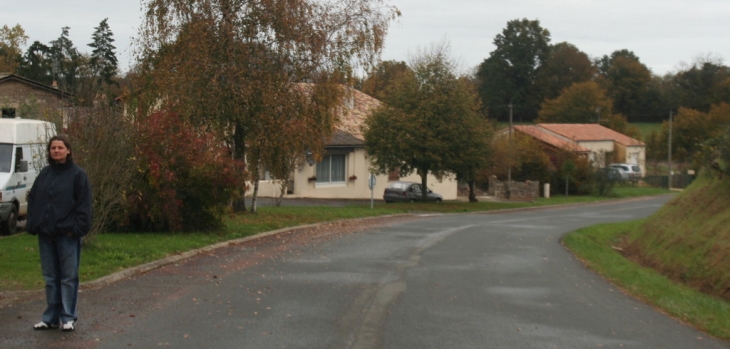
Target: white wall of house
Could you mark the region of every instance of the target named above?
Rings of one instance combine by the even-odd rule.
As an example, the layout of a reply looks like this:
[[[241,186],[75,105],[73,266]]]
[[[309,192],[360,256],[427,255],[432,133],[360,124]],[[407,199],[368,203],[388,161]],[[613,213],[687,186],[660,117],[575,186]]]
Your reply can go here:
[[[645,146],[629,146],[617,145],[617,147],[623,147],[624,158],[622,162],[630,164],[639,165],[641,169],[642,176],[646,176],[646,152]]]
[[[614,145],[615,145],[613,140],[607,140],[603,141],[578,141],[577,144],[588,149],[591,151],[591,158],[594,165],[603,166],[605,162],[605,154],[609,152],[613,152],[615,150]]]
[[[292,194],[285,195],[285,197],[296,198],[320,198],[343,199],[368,199],[372,196],[368,184],[370,174],[365,150],[360,148],[353,151],[338,152],[333,150],[332,154],[345,154],[345,162],[344,179],[338,177],[335,181],[325,182],[320,177],[318,181],[309,179],[317,176],[317,167],[322,164],[311,165],[305,164],[294,172],[294,189]],[[442,195],[444,200],[455,200],[457,196],[457,183],[453,176],[440,181],[433,176],[429,174],[428,187],[433,191]],[[280,192],[280,185],[273,181],[265,180],[259,182],[259,197],[278,197]],[[376,184],[373,194],[375,200],[382,200],[384,190],[389,184],[388,175],[377,175]],[[398,180],[405,181],[420,182],[422,178],[414,173]]]

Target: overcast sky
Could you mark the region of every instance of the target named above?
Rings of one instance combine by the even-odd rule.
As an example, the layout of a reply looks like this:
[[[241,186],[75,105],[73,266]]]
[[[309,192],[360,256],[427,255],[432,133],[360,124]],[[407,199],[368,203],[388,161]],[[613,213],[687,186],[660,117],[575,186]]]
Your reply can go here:
[[[402,16],[391,25],[382,59],[407,61],[409,56],[430,45],[446,40],[450,42],[452,55],[465,71],[477,66],[494,50],[493,38],[505,28],[508,21],[515,19],[539,20],[542,27],[550,31],[553,43],[567,41],[594,58],[622,49],[631,50],[657,75],[678,71],[682,63],[691,63],[699,56],[722,60],[727,65],[730,58],[730,0],[510,0],[385,0],[402,11]],[[131,38],[136,35],[142,13],[139,0],[66,0],[62,1],[36,0],[0,0],[0,25],[13,26],[20,23],[30,38],[28,45],[37,40],[45,44],[59,37],[62,26],[69,26],[71,39],[79,50],[87,53],[92,50],[87,45],[96,26],[106,17],[114,35],[121,69],[126,70],[131,60]]]

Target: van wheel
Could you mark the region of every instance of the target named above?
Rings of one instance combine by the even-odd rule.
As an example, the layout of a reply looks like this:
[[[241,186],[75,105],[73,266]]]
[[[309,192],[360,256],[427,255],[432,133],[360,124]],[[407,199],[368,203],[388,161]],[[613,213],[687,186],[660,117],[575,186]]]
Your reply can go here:
[[[17,227],[17,208],[14,204],[12,207],[7,221],[2,221],[0,224],[0,235],[11,235],[16,233]]]

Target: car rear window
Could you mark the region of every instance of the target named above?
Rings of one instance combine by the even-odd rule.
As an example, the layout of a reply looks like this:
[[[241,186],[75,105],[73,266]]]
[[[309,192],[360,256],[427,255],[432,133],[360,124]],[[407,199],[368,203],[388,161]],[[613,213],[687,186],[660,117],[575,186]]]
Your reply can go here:
[[[641,170],[639,166],[632,166],[632,170],[635,172],[641,172]]]
[[[408,188],[409,184],[407,183],[395,182],[397,183],[392,183],[388,188],[392,189],[396,189],[405,190]]]

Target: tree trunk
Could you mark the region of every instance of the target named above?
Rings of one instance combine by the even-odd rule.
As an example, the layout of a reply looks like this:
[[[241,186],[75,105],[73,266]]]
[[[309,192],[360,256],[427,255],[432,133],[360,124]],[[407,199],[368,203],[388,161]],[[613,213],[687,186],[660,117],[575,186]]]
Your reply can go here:
[[[276,199],[275,202],[275,206],[279,208],[283,200],[283,198],[288,188],[288,180],[284,181],[283,180],[280,184],[280,191],[279,195]]]
[[[255,176],[254,183],[254,188],[252,198],[251,208],[250,212],[252,213],[256,213],[257,211],[257,197],[259,186],[259,180],[258,176]]]
[[[233,157],[237,159],[245,158],[245,149],[244,132],[244,128],[241,122],[237,122],[235,126],[233,137],[233,150],[234,148]],[[244,184],[240,198],[234,201],[232,206],[234,212],[246,212],[245,193],[246,195],[246,185]],[[240,176],[245,176],[246,169],[242,169]]]
[[[478,201],[475,194],[475,180],[471,180],[467,181],[467,182],[469,186],[469,202],[474,203],[478,202]]]
[[[418,172],[421,177],[421,189],[422,199],[424,202],[427,201],[428,194],[427,179],[427,175],[428,171],[421,171],[419,170]]]
[[[260,178],[260,163],[256,162],[250,173],[251,175],[251,179],[253,183],[253,187],[254,187],[252,195],[252,200],[250,212],[255,214],[257,211],[257,198],[259,186]]]

